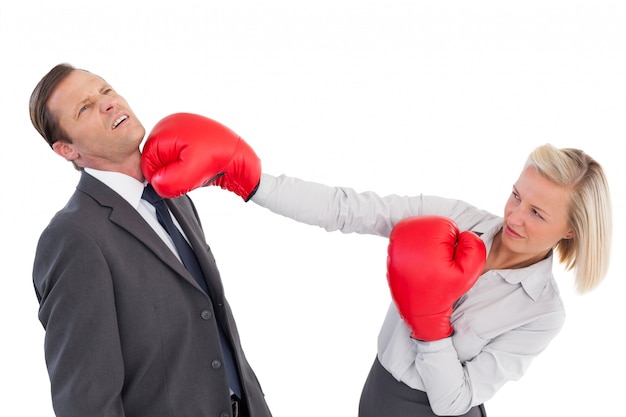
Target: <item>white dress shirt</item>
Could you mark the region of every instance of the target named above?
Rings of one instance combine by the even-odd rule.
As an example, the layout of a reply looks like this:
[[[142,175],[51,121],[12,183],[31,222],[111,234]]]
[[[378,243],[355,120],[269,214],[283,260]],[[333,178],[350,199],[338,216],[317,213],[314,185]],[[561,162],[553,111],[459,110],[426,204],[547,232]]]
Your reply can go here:
[[[553,257],[551,253],[547,258],[530,266],[518,269],[488,271],[482,275],[472,289],[457,302],[451,320],[455,332],[451,337],[431,342],[421,342],[410,338],[410,330],[400,317],[395,306],[392,302],[378,337],[378,358],[385,369],[398,380],[415,389],[425,391],[435,414],[456,415],[466,413],[471,407],[487,402],[507,381],[519,379],[526,371],[533,358],[543,351],[563,326],[565,318],[564,308],[552,272]],[[371,192],[359,193],[349,188],[331,187],[284,176],[276,177],[263,173],[259,188],[251,200],[274,212],[307,224],[319,226],[329,231],[370,234],[388,237],[394,225],[403,218],[419,215],[438,215],[453,218],[461,231],[470,230],[479,234],[489,252],[494,237],[502,227],[503,219],[458,200],[422,195],[412,197],[393,195],[383,197]]]

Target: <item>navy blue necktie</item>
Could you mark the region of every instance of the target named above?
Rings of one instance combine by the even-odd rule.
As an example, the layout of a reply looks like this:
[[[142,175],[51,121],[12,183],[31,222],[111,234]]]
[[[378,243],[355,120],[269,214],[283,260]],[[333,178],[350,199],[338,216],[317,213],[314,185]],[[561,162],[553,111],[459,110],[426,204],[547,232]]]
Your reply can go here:
[[[209,293],[205,278],[196,256],[186,239],[175,225],[163,197],[159,196],[149,183],[144,189],[142,199],[146,200],[155,207],[158,221],[165,229],[171,237],[175,245],[183,264],[190,273],[207,294]],[[241,393],[238,375],[237,375],[233,353],[223,331],[221,324],[218,322],[219,334],[223,353],[226,364],[226,368],[230,386],[234,393],[241,399]]]

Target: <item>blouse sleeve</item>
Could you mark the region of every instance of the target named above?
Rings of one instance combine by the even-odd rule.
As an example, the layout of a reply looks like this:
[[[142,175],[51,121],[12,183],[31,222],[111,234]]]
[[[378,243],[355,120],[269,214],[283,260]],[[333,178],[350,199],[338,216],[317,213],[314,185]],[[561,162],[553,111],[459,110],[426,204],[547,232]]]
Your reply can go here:
[[[415,366],[422,380],[434,412],[441,415],[454,415],[466,413],[471,407],[487,402],[506,382],[520,379],[536,356],[540,354],[560,331],[565,321],[565,315],[558,298],[528,302],[526,312],[529,316],[524,318],[524,312],[517,314],[515,310],[523,305],[511,298],[509,314],[501,314],[501,319],[509,316],[509,320],[496,320],[485,317],[465,323],[461,319],[455,323],[455,333],[453,337],[433,342],[414,342],[417,347]],[[498,313],[486,307],[482,313],[492,316]],[[479,351],[472,357],[467,357],[469,351]],[[507,331],[504,327],[504,323],[511,325]],[[519,320],[516,326],[512,324],[515,319]]]
[[[404,218],[419,215],[441,215],[453,218],[459,217],[468,205],[459,201],[437,197],[389,195],[382,197],[373,192],[358,192],[351,188],[343,187],[332,187],[283,175],[276,177],[263,173],[259,188],[252,199],[255,203],[268,209],[273,212],[306,224],[318,226],[328,231],[340,231],[344,233],[374,234],[387,237],[396,223]]]

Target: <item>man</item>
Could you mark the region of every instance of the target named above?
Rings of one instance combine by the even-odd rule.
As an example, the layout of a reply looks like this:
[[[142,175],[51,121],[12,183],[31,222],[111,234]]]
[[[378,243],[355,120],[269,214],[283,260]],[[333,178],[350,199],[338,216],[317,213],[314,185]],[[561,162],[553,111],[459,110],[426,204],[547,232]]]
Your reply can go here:
[[[196,279],[181,261],[184,256],[172,237],[160,223],[154,206],[142,198],[145,183],[139,147],[146,131],[125,100],[102,77],[61,63],[44,76],[33,91],[30,102],[30,115],[34,126],[57,154],[71,162],[81,173],[77,188],[65,207],[56,214],[42,234],[36,252],[33,271],[35,290],[40,303],[39,318],[45,329],[45,356],[51,383],[53,405],[57,416],[195,417],[200,416],[271,417],[261,388],[242,350],[234,318],[225,297],[221,280],[192,201],[186,196],[166,201],[173,219],[192,248],[203,277]],[[260,161],[256,170],[260,179]]]

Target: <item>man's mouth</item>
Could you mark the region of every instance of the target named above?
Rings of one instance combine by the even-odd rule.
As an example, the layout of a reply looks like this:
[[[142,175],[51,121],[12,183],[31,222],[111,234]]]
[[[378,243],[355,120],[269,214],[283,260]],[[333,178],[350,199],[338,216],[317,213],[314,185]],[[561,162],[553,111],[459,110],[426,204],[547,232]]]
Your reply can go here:
[[[129,118],[129,116],[127,115],[122,115],[116,120],[115,121],[112,126],[112,129],[116,129],[120,124]]]

